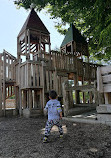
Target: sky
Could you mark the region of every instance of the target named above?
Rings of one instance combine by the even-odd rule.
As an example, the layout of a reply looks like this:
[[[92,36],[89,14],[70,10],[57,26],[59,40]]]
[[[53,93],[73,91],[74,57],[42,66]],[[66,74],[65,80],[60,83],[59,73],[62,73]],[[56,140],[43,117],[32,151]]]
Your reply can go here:
[[[8,52],[16,57],[17,55],[17,36],[19,33],[26,19],[29,14],[30,11],[27,11],[23,8],[17,9],[15,5],[14,4],[13,0],[0,0],[1,4],[0,2],[0,53],[2,53],[4,48],[7,52]],[[51,19],[50,19],[49,15],[44,12],[46,11],[41,11],[43,12],[38,13],[40,12],[37,13],[40,18],[50,33],[51,43],[51,49],[60,48],[60,46],[64,38],[64,36],[59,34],[55,28],[54,27],[55,21]]]

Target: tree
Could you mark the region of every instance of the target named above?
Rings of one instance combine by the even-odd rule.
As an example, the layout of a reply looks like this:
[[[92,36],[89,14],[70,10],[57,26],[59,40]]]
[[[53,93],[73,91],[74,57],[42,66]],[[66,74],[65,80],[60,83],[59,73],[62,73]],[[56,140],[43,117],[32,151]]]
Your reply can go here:
[[[85,1],[79,0],[29,0],[16,0],[15,3],[19,6],[25,7],[26,9],[30,8],[30,5],[33,4],[33,8],[34,7],[38,10],[40,10],[48,6],[48,11],[50,14],[52,18],[61,18],[62,22],[57,24],[56,27],[60,33],[64,33],[66,32],[62,28],[62,26],[66,23],[74,23],[74,24],[82,33],[87,39],[89,43],[89,50],[91,54],[92,54],[98,59],[110,60],[111,56],[111,1],[109,0],[83,0]]]

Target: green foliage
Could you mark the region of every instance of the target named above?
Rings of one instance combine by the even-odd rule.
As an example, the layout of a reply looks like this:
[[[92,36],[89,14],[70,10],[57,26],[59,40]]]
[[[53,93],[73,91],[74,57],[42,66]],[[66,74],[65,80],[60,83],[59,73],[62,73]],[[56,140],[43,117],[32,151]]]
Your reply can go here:
[[[15,95],[14,95],[9,98],[10,99],[15,99]]]
[[[48,6],[47,8],[52,18],[61,18],[62,22],[57,24],[56,27],[60,33],[65,34],[66,32],[62,26],[67,23],[69,24],[72,23],[79,29],[88,40],[90,48],[90,53],[93,53],[94,57],[95,57],[100,60],[102,59],[106,60],[110,60],[111,56],[111,8],[111,0],[63,0],[16,0],[15,3],[19,6],[25,7],[26,9],[30,8],[31,4],[33,4],[33,7],[37,9],[38,10],[40,10]]]

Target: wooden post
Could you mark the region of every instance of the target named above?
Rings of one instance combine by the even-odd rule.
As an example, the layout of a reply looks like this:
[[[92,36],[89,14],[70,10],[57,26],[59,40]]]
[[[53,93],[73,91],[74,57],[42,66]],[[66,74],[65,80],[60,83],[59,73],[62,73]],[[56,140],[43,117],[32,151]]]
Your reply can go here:
[[[43,90],[41,88],[40,93],[40,104],[39,108],[42,109],[43,109],[43,103],[44,97],[43,99],[44,94],[43,96]]]
[[[16,106],[16,109],[19,109],[19,96],[18,98],[19,94],[19,88],[17,87],[15,87],[15,97],[16,103],[15,101]]]
[[[29,90],[27,90],[27,108],[29,108]]]
[[[56,68],[55,66],[54,77],[54,88],[56,91],[58,95],[58,85],[57,72]]]
[[[38,108],[37,101],[37,92],[38,91],[34,90],[34,108]]]
[[[32,109],[33,101],[32,95],[32,91],[33,90],[29,89],[29,107],[28,105],[29,109],[30,111]]]
[[[27,105],[26,106],[27,102],[27,91],[25,90],[23,90],[23,109],[25,109]]]
[[[21,50],[20,45],[19,38],[17,38],[17,58],[20,59],[20,54]]]
[[[27,29],[25,32],[25,48],[26,60],[28,59],[27,46]]]
[[[30,30],[28,28],[28,57],[30,60]]]
[[[2,81],[1,68],[2,64],[1,55],[0,58],[0,115],[2,111]]]
[[[49,63],[51,67],[51,46],[50,39],[50,35],[49,38],[49,50],[50,58]]]
[[[42,61],[42,77],[41,75],[42,79],[42,87],[43,85],[42,94],[42,107],[41,108],[43,109],[45,105],[44,106],[45,102],[44,99],[45,97],[45,93],[44,95],[45,91],[44,89],[45,83],[44,85],[45,80],[44,76],[45,77],[44,67],[45,65],[44,66],[44,61]]]
[[[51,46],[50,39],[50,35],[49,37],[49,54],[51,51]]]
[[[64,113],[65,118],[68,114],[69,106],[68,93],[65,89],[65,85],[66,87],[65,83],[62,84],[63,94],[63,98],[64,112]]]
[[[32,65],[33,71],[33,87],[35,87],[35,75],[36,65],[34,64]]]
[[[3,61],[4,59],[3,64],[3,109],[4,115],[5,117],[6,113],[5,109],[6,107],[5,108],[6,104],[6,101],[5,103],[6,99],[6,88],[5,84],[6,76],[6,54],[4,49],[3,56],[4,54],[4,58]]]
[[[41,32],[40,35],[40,44],[39,42],[40,46],[39,57],[42,57],[42,53],[41,46]]]
[[[11,78],[10,73],[10,57],[8,55],[8,79],[10,79]]]
[[[75,103],[78,104],[80,103],[79,92],[78,90],[75,90]],[[76,86],[78,83],[78,75],[76,74],[74,74],[74,85]]]
[[[13,66],[13,59],[11,59],[11,79],[13,80],[14,79]]]
[[[21,83],[21,70],[20,66],[21,62],[21,59],[19,59],[19,72],[18,70],[19,76],[19,111],[20,117],[22,114],[22,96]]]

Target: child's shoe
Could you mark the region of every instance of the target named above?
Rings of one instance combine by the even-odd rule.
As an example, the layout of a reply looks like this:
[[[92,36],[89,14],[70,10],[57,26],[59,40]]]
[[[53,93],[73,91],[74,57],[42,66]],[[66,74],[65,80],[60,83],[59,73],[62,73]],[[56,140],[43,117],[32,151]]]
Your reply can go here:
[[[63,138],[63,134],[60,134],[60,138]]]
[[[43,143],[47,143],[48,142],[48,138],[46,137],[43,138]]]

